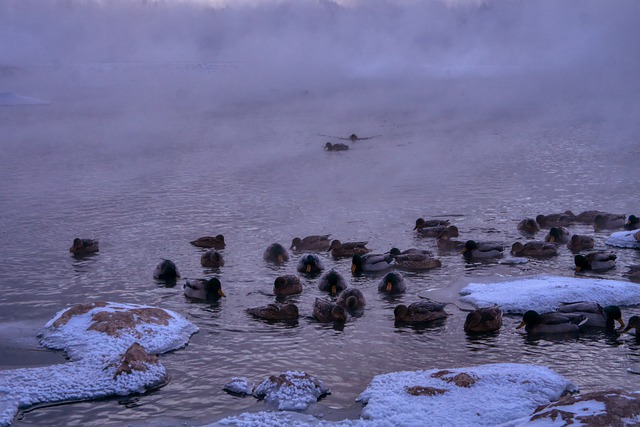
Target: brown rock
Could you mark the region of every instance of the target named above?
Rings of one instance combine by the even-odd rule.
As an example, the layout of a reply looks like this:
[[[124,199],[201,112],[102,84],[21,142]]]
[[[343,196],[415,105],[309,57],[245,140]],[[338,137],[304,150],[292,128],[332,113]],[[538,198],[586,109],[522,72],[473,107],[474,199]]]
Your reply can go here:
[[[106,302],[93,302],[89,303],[84,303],[78,304],[70,308],[63,313],[53,324],[54,327],[58,327],[66,324],[71,318],[75,316],[84,314],[96,307],[104,307],[107,305]]]
[[[452,383],[459,387],[471,387],[477,380],[477,378],[473,376],[463,372],[456,375],[452,377],[448,376],[452,374],[450,371],[445,370],[439,371],[431,375],[431,377],[440,379],[447,382]]]
[[[128,330],[133,331],[136,326],[141,323],[153,323],[161,325],[167,325],[171,315],[159,308],[146,307],[144,308],[137,308],[125,311],[104,311],[95,313],[92,317],[93,323],[89,326],[88,330],[93,330],[104,333],[115,337],[119,337],[122,330]],[[140,332],[136,331],[135,336],[141,336]]]
[[[405,391],[409,394],[415,396],[432,396],[446,393],[446,390],[432,387],[414,386],[412,387],[405,387]]]
[[[130,374],[133,370],[142,371],[147,371],[147,364],[157,364],[158,360],[156,355],[147,353],[144,347],[137,343],[133,343],[125,352],[122,356],[121,362],[114,375],[114,379],[121,374],[124,373]]]

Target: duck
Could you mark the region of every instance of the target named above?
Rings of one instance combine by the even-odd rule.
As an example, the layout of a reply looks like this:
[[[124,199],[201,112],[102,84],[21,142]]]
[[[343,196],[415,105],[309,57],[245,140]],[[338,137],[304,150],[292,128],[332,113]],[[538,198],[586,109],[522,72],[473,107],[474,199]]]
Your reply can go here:
[[[487,307],[479,308],[469,313],[468,313],[463,327],[465,332],[470,333],[485,333],[498,331],[501,328],[503,312],[498,306]]]
[[[335,303],[349,311],[363,310],[366,304],[366,301],[364,295],[358,288],[352,287],[348,287],[340,292]]]
[[[623,228],[627,220],[626,215],[622,214],[602,213],[595,216],[594,221],[594,227],[595,231],[603,230],[608,229],[619,229]]]
[[[266,249],[263,255],[264,260],[278,264],[281,264],[285,262],[289,261],[289,254],[287,250],[286,250],[284,246],[278,243],[271,243]]]
[[[344,276],[334,269],[332,269],[327,272],[323,274],[320,278],[318,282],[318,289],[324,292],[328,292],[333,295],[336,295],[348,287],[349,285]]]
[[[316,275],[320,273],[324,269],[324,265],[321,259],[315,254],[305,253],[300,259],[297,265],[297,271],[311,275]]]
[[[351,268],[352,274],[357,274],[363,272],[374,272],[387,270],[394,264],[394,256],[388,253],[386,254],[369,254],[361,255],[357,254],[352,257],[352,266]]]
[[[218,268],[224,266],[225,262],[223,256],[218,252],[214,249],[210,249],[203,253],[200,260],[203,267]]]
[[[565,244],[569,242],[570,233],[568,229],[564,227],[551,227],[548,233],[545,237],[545,242],[560,244]]]
[[[577,302],[569,302],[563,303],[558,307],[556,311],[562,313],[575,313],[583,315],[588,319],[584,326],[595,328],[603,328],[609,330],[614,330],[616,321],[619,323],[621,328],[625,326],[620,308],[614,305],[611,305],[603,307],[596,302],[590,301],[581,301]]]
[[[330,245],[330,249],[332,257],[337,258],[349,258],[355,255],[363,255],[371,252],[371,249],[365,247],[368,242],[365,241],[361,242],[348,242],[342,243],[338,240],[333,240]]]
[[[584,211],[574,216],[574,222],[577,222],[587,224],[593,224],[596,216],[598,215],[607,214],[606,212],[595,210],[587,210],[589,211]]]
[[[183,290],[186,297],[193,299],[211,301],[215,301],[226,296],[222,290],[221,284],[218,278],[215,277],[210,279],[188,279],[183,286]]]
[[[84,255],[94,253],[99,251],[99,241],[92,239],[86,239],[74,238],[72,245],[69,250],[71,252],[75,255]]]
[[[629,215],[626,222],[625,223],[623,228],[626,230],[635,230],[640,228],[640,218],[634,215]]]
[[[387,294],[399,294],[405,292],[406,288],[405,281],[403,275],[396,271],[387,273],[384,277],[379,283],[378,287],[378,291]]]
[[[338,323],[342,323],[346,321],[347,317],[345,309],[335,303],[318,298],[316,298],[313,307],[313,317],[320,322],[325,323],[334,322]]]
[[[324,147],[324,150],[331,151],[345,151],[349,150],[349,146],[345,144],[341,143],[335,143],[327,142]]]
[[[532,235],[540,231],[540,226],[534,218],[526,218],[522,220],[517,224],[517,229],[521,232],[527,234]]]
[[[443,310],[446,304],[432,301],[430,300],[424,300],[422,301],[415,302],[407,306],[403,304],[397,305],[394,310],[394,317],[396,322],[403,323],[426,323],[444,319],[448,316],[448,313]]]
[[[439,225],[437,226],[420,228],[416,230],[419,236],[424,237],[437,237],[441,236],[445,232],[451,237],[459,237],[459,232],[458,228],[454,225],[444,226],[446,225]]]
[[[579,272],[583,270],[606,270],[615,267],[617,257],[615,253],[607,251],[597,251],[595,252],[591,252],[584,255],[579,254],[574,257],[574,262],[576,267],[576,271]]]
[[[299,277],[295,275],[284,275],[278,277],[274,280],[274,284],[273,291],[276,296],[286,296],[291,295],[298,294],[302,293],[303,287],[301,281]]]
[[[441,235],[436,238],[436,244],[439,250],[444,251],[455,250],[459,252],[463,250],[465,245],[465,242],[459,240],[451,239],[452,236],[450,235],[448,230],[445,230]]]
[[[502,256],[502,252],[504,251],[504,247],[501,244],[485,242],[487,243],[479,243],[473,240],[467,240],[462,251],[462,252],[465,257],[478,259],[485,258],[489,258]]]
[[[625,333],[632,329],[635,329],[636,336],[640,336],[638,333],[638,329],[640,326],[640,316],[631,316],[628,321],[626,326],[622,333]]]
[[[594,238],[590,236],[573,234],[567,244],[567,248],[573,252],[577,252],[588,249],[593,249],[595,244]]]
[[[588,320],[584,315],[573,313],[565,313],[551,312],[540,314],[533,310],[530,310],[524,313],[522,322],[515,328],[518,329],[525,327],[526,332],[533,334],[550,334],[578,332],[581,326],[585,324]]]
[[[415,223],[415,227],[413,229],[414,231],[417,230],[427,227],[445,226],[445,227],[449,225],[449,220],[440,220],[436,219],[426,220],[423,218],[418,218]]]
[[[263,306],[245,309],[246,313],[256,318],[266,320],[296,320],[299,316],[299,310],[297,306],[292,303],[282,305],[278,304],[270,304]]]
[[[173,261],[167,259],[163,259],[157,266],[154,272],[154,279],[158,280],[169,281],[174,281],[181,277],[176,265]]]
[[[512,255],[518,257],[524,256],[525,257],[546,257],[553,256],[557,255],[557,248],[555,244],[539,241],[529,241],[525,243],[520,242],[516,242],[512,245],[511,252]]]
[[[313,235],[307,236],[303,238],[295,237],[292,241],[290,249],[296,251],[328,251],[331,245],[331,241],[329,240],[330,234],[328,235]]]
[[[414,249],[416,250],[411,249],[401,253],[393,254],[396,267],[401,269],[414,271],[427,270],[441,267],[442,263],[439,259],[434,258],[431,252],[424,250]],[[398,252],[397,248],[393,248]]]
[[[568,210],[563,213],[557,213],[546,215],[536,215],[536,221],[541,228],[547,228],[565,226],[571,225],[575,220],[575,215],[572,211]]]
[[[223,234],[219,234],[215,236],[204,236],[190,242],[193,246],[204,248],[224,249],[226,245]]]
[[[640,265],[631,265],[627,266],[627,271],[624,275],[629,278],[633,280],[636,279],[634,280],[640,279]]]

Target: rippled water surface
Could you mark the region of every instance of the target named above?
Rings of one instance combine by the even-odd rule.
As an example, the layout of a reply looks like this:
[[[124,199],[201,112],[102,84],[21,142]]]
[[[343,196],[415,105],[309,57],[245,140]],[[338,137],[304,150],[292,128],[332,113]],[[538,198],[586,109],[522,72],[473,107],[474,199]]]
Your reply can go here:
[[[64,362],[61,354],[37,348],[36,331],[60,309],[78,302],[108,300],[156,305],[182,313],[200,328],[186,348],[160,357],[172,376],[169,385],[144,395],[39,408],[21,414],[15,425],[105,425],[209,422],[235,412],[265,408],[261,402],[224,393],[221,386],[235,375],[258,381],[285,370],[304,370],[320,377],[333,391],[316,410],[333,420],[359,414],[355,398],[375,375],[392,371],[455,367],[496,362],[520,362],[546,365],[571,379],[585,391],[614,387],[637,391],[639,379],[626,370],[639,364],[638,343],[632,336],[595,334],[549,340],[528,338],[515,328],[520,318],[507,316],[499,334],[468,338],[461,329],[466,313],[457,305],[458,289],[467,282],[548,273],[573,276],[572,254],[563,246],[558,257],[511,266],[491,262],[467,263],[459,253],[438,253],[434,239],[416,237],[412,230],[416,217],[446,217],[460,228],[460,239],[501,241],[507,245],[524,238],[515,229],[521,218],[570,209],[577,213],[589,209],[638,214],[638,128],[617,133],[601,113],[560,115],[576,104],[522,106],[520,110],[478,109],[468,104],[440,112],[436,107],[410,108],[400,102],[410,96],[427,99],[430,91],[459,92],[497,84],[490,80],[452,79],[429,83],[416,93],[401,93],[387,87],[383,102],[368,87],[333,93],[295,92],[254,102],[215,103],[217,71],[204,69],[144,69],[128,79],[129,68],[78,69],[62,86],[28,86],[53,102],[45,106],[0,107],[1,136],[0,187],[0,287],[0,368],[8,369]],[[324,254],[327,267],[335,267],[364,292],[368,305],[362,318],[350,318],[342,328],[319,324],[310,318],[312,302],[321,295],[315,279],[304,278],[305,292],[290,299],[299,305],[302,317],[296,325],[268,324],[248,318],[243,309],[273,302],[272,283],[279,274],[294,273],[299,253],[283,267],[268,265],[262,259],[263,250],[273,241],[289,245],[293,237],[327,233],[343,241],[366,240],[375,252],[416,247],[434,250],[444,266],[426,273],[407,273],[408,288],[405,295],[389,298],[377,294],[377,276],[350,277],[350,260],[334,260]],[[162,257],[174,260],[186,278],[219,276],[227,297],[215,304],[188,301],[182,294],[181,283],[172,288],[153,281],[152,272]],[[441,324],[424,328],[394,327],[393,307],[418,300],[420,295],[447,301],[450,317]],[[225,266],[217,271],[200,267],[201,250],[187,243],[198,236],[220,234],[226,237]],[[348,152],[332,153],[321,150],[329,135],[346,136],[353,132],[378,138],[352,143]],[[79,260],[67,251],[76,236],[100,239],[100,254]],[[640,263],[638,250],[618,250],[618,268],[597,277],[625,280],[625,265]],[[610,231],[595,233],[589,226],[575,226],[572,231],[595,236],[601,249]],[[68,79],[67,70],[29,69],[29,83],[40,73]],[[639,307],[623,307],[625,319],[640,312]],[[26,79],[15,77],[15,86],[27,90]],[[167,93],[161,82],[177,82]],[[113,79],[125,90],[111,91]]]

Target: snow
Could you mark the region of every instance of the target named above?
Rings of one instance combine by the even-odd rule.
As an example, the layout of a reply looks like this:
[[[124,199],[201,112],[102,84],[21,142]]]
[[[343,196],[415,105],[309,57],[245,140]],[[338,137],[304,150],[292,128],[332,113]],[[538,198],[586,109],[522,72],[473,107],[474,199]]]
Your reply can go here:
[[[554,409],[570,413],[577,414],[581,417],[587,417],[594,416],[606,413],[605,403],[594,400],[586,400],[567,405],[558,406],[554,406]],[[500,427],[515,427],[519,426],[536,427],[552,427],[556,426],[561,427],[567,425],[565,420],[559,415],[554,421],[548,417],[543,417],[532,421],[530,416],[528,416],[504,424]],[[577,427],[584,425],[575,417],[571,419],[573,420],[572,426]]]
[[[230,381],[223,385],[223,390],[224,390],[230,393],[241,395],[251,395],[253,390],[253,385],[250,380],[244,377],[233,377]]]
[[[633,305],[640,304],[640,287],[636,284],[623,281],[600,279],[543,275],[534,277],[514,279],[491,283],[470,283],[459,292],[462,296],[460,300],[478,307],[497,305],[506,313],[523,313],[528,310],[543,312],[554,311],[562,302],[583,301],[595,301],[603,306],[612,305]]]
[[[256,387],[254,394],[256,397],[263,398],[267,402],[276,406],[281,410],[303,410],[323,396],[330,393],[329,388],[324,385],[320,380],[303,372],[293,371],[287,371],[277,376],[273,376],[266,379]]]
[[[37,404],[94,399],[112,395],[125,395],[142,392],[161,385],[167,381],[167,372],[160,363],[144,363],[146,370],[134,370],[130,373],[116,374],[123,353],[136,341],[151,354],[163,353],[182,347],[188,343],[191,335],[197,331],[197,327],[177,313],[146,306],[130,304],[105,303],[104,306],[96,305],[86,312],[70,317],[66,323],[62,322],[55,324],[69,309],[61,310],[43,327],[40,339],[41,344],[49,348],[64,350],[71,362],[51,366],[0,371],[0,426],[10,425],[18,410]],[[146,308],[162,311],[166,317],[166,324],[142,321],[139,316],[133,328],[124,328],[114,334],[88,329],[94,323],[93,316],[101,312],[111,313],[131,311],[137,313]]]
[[[606,245],[622,248],[631,248],[640,249],[640,243],[634,236],[634,234],[639,232],[639,230],[632,230],[630,231],[626,231],[614,232],[605,242]]]

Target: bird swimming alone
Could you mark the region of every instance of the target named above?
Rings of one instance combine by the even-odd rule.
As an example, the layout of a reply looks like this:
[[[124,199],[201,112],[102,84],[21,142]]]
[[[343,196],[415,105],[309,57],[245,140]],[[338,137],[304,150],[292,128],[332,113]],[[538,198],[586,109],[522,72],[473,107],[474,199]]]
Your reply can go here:
[[[72,245],[69,250],[71,252],[75,255],[85,255],[97,252],[99,251],[99,241],[92,239],[85,239],[75,238]]]

